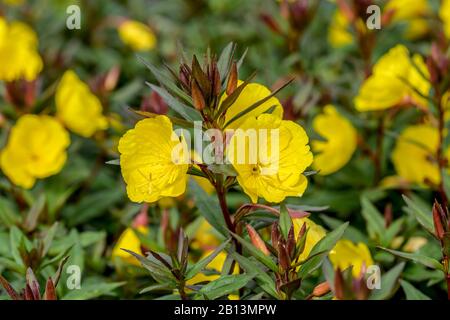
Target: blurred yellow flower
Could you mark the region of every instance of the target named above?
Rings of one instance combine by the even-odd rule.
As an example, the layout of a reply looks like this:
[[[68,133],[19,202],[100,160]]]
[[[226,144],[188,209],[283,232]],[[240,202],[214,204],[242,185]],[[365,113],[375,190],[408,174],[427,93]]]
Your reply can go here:
[[[427,22],[426,17],[432,13],[432,9],[429,5],[428,0],[390,0],[385,7],[383,11],[394,10],[394,13],[392,17],[392,22],[394,23],[401,22],[399,23],[405,22],[407,26],[405,36],[409,39],[415,39],[419,38],[423,36],[429,31],[429,27]]]
[[[4,173],[14,184],[27,189],[33,187],[36,179],[45,178],[59,172],[65,164],[67,157],[66,150],[70,143],[70,138],[68,133],[60,123],[52,117],[44,115],[42,116],[28,115],[21,116],[11,131],[7,145],[2,151],[0,155],[0,166]]]
[[[143,119],[137,123],[134,129],[128,130],[119,142],[120,162],[123,177],[127,185],[127,194],[131,201],[138,202],[154,202],[164,197],[177,197],[185,192],[188,177],[187,173],[189,165],[187,146],[184,140],[177,136],[173,130],[171,121],[168,117],[160,115],[153,118]]]
[[[333,105],[326,105],[323,113],[315,117],[313,121],[313,130],[327,141],[314,140],[311,143],[314,153],[317,153],[314,158],[313,166],[315,170],[320,170],[319,175],[327,175],[336,172],[349,162],[357,146],[357,132],[349,120],[339,114]]]
[[[300,261],[307,259],[312,249],[321,239],[325,237],[326,233],[325,229],[311,220],[307,218],[296,218],[292,219],[294,228],[294,233],[296,237],[297,237],[304,223],[305,223],[308,230],[306,237],[305,247],[302,253],[299,258]]]
[[[342,13],[340,10],[336,10],[333,15],[328,32],[328,40],[332,47],[337,48],[345,46],[353,43],[353,36],[349,29],[350,23]]]
[[[24,2],[24,0],[3,0],[4,3],[8,5],[14,6],[23,4]]]
[[[76,73],[72,70],[68,70],[64,74],[57,88],[55,97],[57,113],[57,117],[72,131],[84,137],[90,137],[98,130],[105,130],[108,126],[108,119],[102,115],[102,106],[100,100],[92,93],[87,84],[80,80]]]
[[[121,235],[118,240],[112,251],[111,257],[114,261],[114,259],[118,258],[127,263],[135,265],[140,265],[140,263],[137,259],[127,252],[121,250],[121,248],[129,250],[138,254],[143,255],[141,247],[141,242],[136,232],[133,228],[126,228]],[[147,235],[149,231],[148,227],[144,226],[137,226],[136,231],[144,235]]]
[[[216,234],[216,232],[212,226],[204,219],[202,218],[200,225],[196,231],[191,243],[191,247],[194,249],[210,250],[212,248],[219,246],[221,242],[220,241]]]
[[[38,51],[38,39],[36,33],[27,25],[21,22],[16,21],[9,23],[2,17],[0,17],[0,62],[0,79],[9,82],[15,81],[20,79],[24,79],[30,81],[34,80],[41,71],[43,67],[43,63]]]
[[[407,127],[398,138],[396,145],[392,153],[392,160],[397,173],[411,183],[424,184],[425,178],[434,184],[440,183],[440,177],[438,167],[435,161],[439,140],[438,130],[430,125],[423,124]],[[445,154],[448,158],[450,149],[448,149]]]
[[[423,95],[427,96],[430,90],[429,75],[427,68],[421,56],[417,54],[413,56],[411,61],[408,49],[402,45],[397,45],[380,58],[373,68],[373,73],[369,78],[365,80],[361,87],[358,95],[355,99],[355,105],[357,110],[363,112],[363,111],[382,110],[392,107],[408,99],[412,99],[415,103],[426,106],[428,101],[415,92],[415,89]],[[423,75],[428,78],[424,79]],[[416,69],[416,65],[420,72]]]
[[[242,91],[235,101],[228,109],[225,115],[225,123],[226,123],[238,114],[254,104],[255,103],[269,96],[272,92],[266,87],[257,83],[249,83]],[[248,117],[256,117],[265,112],[273,107],[272,114],[281,119],[283,116],[283,108],[279,100],[275,97],[272,97],[260,105],[249,113],[230,124],[227,128],[234,129],[239,127]],[[227,96],[225,93],[221,98],[221,102],[225,100]],[[238,85],[242,85],[243,81],[238,81]]]
[[[291,121],[282,120],[277,116],[270,114],[262,114],[257,117],[247,117],[246,121],[234,133],[227,148],[227,156],[238,174],[237,181],[245,192],[255,204],[260,196],[269,202],[279,203],[289,196],[302,196],[307,186],[307,178],[302,174],[312,162],[313,157],[308,144],[308,137],[301,126]],[[253,137],[255,141],[250,141],[252,134],[246,135],[251,132],[255,133]]]
[[[118,29],[119,36],[124,43],[129,46],[136,51],[146,51],[150,50],[154,48],[156,44],[156,38],[152,30],[146,25],[140,22],[131,20],[128,20],[122,23],[121,23]]]
[[[444,24],[444,31],[448,39],[449,38],[450,40],[450,0],[442,0],[442,3],[440,8],[439,15]]]
[[[362,243],[355,244],[351,241],[346,239],[340,239],[336,244],[336,245],[329,255],[330,260],[335,269],[339,267],[342,271],[352,266],[352,273],[354,277],[359,277],[363,271],[365,273],[366,268],[374,263],[371,256],[370,252],[366,244]]]

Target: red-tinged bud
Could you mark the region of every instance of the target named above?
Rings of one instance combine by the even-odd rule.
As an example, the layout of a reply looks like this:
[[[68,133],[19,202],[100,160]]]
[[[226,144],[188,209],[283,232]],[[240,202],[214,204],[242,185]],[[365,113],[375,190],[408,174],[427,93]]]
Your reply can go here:
[[[103,85],[103,89],[108,92],[109,92],[113,91],[116,87],[120,76],[121,71],[120,66],[114,66],[116,67],[111,68],[105,76],[104,78]]]
[[[334,285],[334,293],[337,299],[342,300],[345,298],[345,283],[342,272],[341,272],[340,268],[337,268],[336,272],[335,270]]]
[[[219,96],[221,91],[221,81],[220,74],[218,70],[216,61],[214,61],[213,64],[212,77],[213,89],[213,93],[215,96]]]
[[[141,110],[163,115],[167,114],[168,110],[169,109],[167,104],[164,100],[157,92],[153,91],[152,91],[150,95],[146,97],[143,98],[140,108]]]
[[[388,203],[385,207],[384,213],[385,227],[387,228],[391,225],[393,218],[392,208],[392,204],[390,203]]]
[[[284,243],[280,242],[278,244],[278,256],[279,264],[283,271],[290,269],[291,261],[287,253],[287,249]]]
[[[203,95],[200,89],[195,80],[194,79],[191,83],[191,94],[195,108],[200,111],[204,109],[206,105]]]
[[[351,21],[351,22],[355,20],[355,15],[354,11],[352,7],[348,2],[347,0],[336,0],[337,5],[342,14],[345,16],[346,20]]]
[[[276,223],[273,223],[271,233],[271,237],[272,247],[274,247],[277,251],[278,246],[278,242],[280,238],[280,235],[278,226],[278,222],[274,222]]]
[[[315,297],[320,297],[330,292],[330,287],[327,281],[325,281],[316,286],[313,291],[312,295]]]
[[[440,204],[435,201],[435,202],[432,209],[432,213],[435,230],[435,234],[438,239],[442,241],[445,233],[444,218],[445,214]]]
[[[233,62],[231,68],[231,69],[228,80],[227,85],[226,91],[227,95],[231,95],[236,89],[237,88],[238,76],[237,66],[236,62]]]
[[[186,91],[189,91],[190,89],[190,71],[188,66],[184,64],[183,63],[180,67],[179,76],[179,80],[181,84]]]
[[[384,12],[383,13],[381,17],[381,24],[382,26],[386,26],[390,25],[396,12],[396,9],[390,9]]]
[[[148,215],[148,204],[146,203],[144,204],[143,204],[141,209],[139,213],[134,219],[132,225],[135,228],[142,226],[147,226],[149,222]]]
[[[292,261],[293,258],[294,259],[295,250],[296,246],[296,243],[294,229],[293,225],[292,224],[288,234],[287,243],[287,250],[288,254]]]
[[[266,246],[264,242],[257,232],[252,226],[247,224],[246,226],[248,234],[249,234],[252,244],[267,256],[271,255],[270,254],[269,251]]]
[[[278,24],[272,16],[266,13],[261,13],[260,16],[260,18],[266,26],[270,28],[273,32],[281,35],[283,33]]]

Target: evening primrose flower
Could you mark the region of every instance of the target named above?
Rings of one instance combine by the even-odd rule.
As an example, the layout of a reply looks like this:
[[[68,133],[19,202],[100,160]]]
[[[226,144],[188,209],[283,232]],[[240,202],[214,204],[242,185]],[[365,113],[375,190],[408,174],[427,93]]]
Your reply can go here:
[[[9,23],[2,17],[0,17],[0,61],[3,61],[0,65],[0,80],[10,82],[22,79],[29,81],[35,80],[43,67],[43,63],[38,51],[38,39],[36,33],[27,25],[21,22],[16,21]]]
[[[126,228],[121,235],[118,240],[112,251],[111,256],[113,260],[118,258],[127,263],[135,265],[140,265],[139,261],[135,257],[131,255],[127,252],[121,249],[126,249],[141,255],[143,254],[141,247],[141,242],[136,232],[136,231],[140,233],[144,235],[148,234],[149,230],[147,226],[138,226],[135,231],[133,228]]]
[[[262,114],[257,117],[248,117],[244,123],[234,133],[227,148],[227,157],[237,172],[237,180],[243,190],[255,204],[260,196],[269,202],[279,203],[289,196],[301,196],[307,187],[307,178],[302,174],[312,162],[313,157],[308,144],[308,137],[302,127],[291,121],[282,120],[277,116],[270,114]]]
[[[337,48],[346,46],[353,43],[353,36],[349,29],[350,23],[348,20],[340,10],[336,10],[332,18],[329,29],[328,34],[328,40],[332,47]]]
[[[150,50],[154,48],[156,44],[156,38],[152,30],[146,25],[140,22],[131,20],[128,20],[122,23],[121,23],[118,29],[119,36],[124,43],[129,46],[136,51],[146,51]]]
[[[108,119],[102,115],[102,106],[100,100],[92,93],[87,84],[80,80],[76,73],[72,70],[68,70],[64,74],[57,88],[55,97],[57,113],[57,117],[64,123],[67,128],[83,137],[91,137],[96,131],[108,128]]]
[[[0,154],[0,166],[6,176],[16,185],[27,189],[32,188],[35,183],[36,179],[46,178],[59,172],[65,164],[67,157],[66,150],[70,143],[70,138],[68,133],[60,123],[52,117],[45,115],[41,116],[28,114],[21,117],[12,129],[6,146]]]
[[[373,261],[369,250],[366,244],[362,243],[355,244],[351,241],[346,239],[342,239],[337,242],[335,247],[332,250],[329,255],[330,260],[332,264],[335,269],[340,268],[342,271],[352,266],[352,274],[355,278],[360,276],[365,271],[368,266],[373,265]]]
[[[443,0],[440,8],[439,15],[444,25],[444,31],[446,36],[450,39],[450,0]]]
[[[427,96],[430,89],[429,74],[426,66],[421,56],[416,54],[411,59],[407,48],[402,45],[397,45],[380,58],[373,68],[373,73],[369,78],[365,80],[361,87],[358,95],[355,99],[355,105],[357,110],[362,112],[366,111],[381,110],[390,108],[404,101],[412,100],[417,104],[427,106],[427,101],[415,91],[419,91],[422,95]],[[419,72],[416,67],[421,71]]]
[[[119,142],[120,164],[123,177],[127,185],[127,194],[131,201],[138,202],[154,202],[164,197],[177,197],[185,192],[188,177],[187,173],[189,165],[188,152],[186,142],[180,139],[173,130],[172,124],[170,120],[167,116],[160,115],[153,118],[147,118],[142,120],[137,123],[134,129],[128,130]]]
[[[308,218],[292,218],[294,229],[294,233],[296,237],[297,237],[304,223],[308,231],[306,237],[305,245],[304,250],[299,257],[299,261],[303,261],[303,260],[307,259],[312,249],[321,239],[325,237],[326,233],[325,229]],[[296,238],[297,242],[299,240]]]
[[[420,185],[424,185],[426,179],[436,185],[440,183],[440,176],[438,167],[435,159],[439,141],[438,130],[430,125],[423,124],[407,127],[399,136],[395,147],[392,153],[392,160],[397,173],[402,177],[411,183],[416,183]],[[448,158],[450,149],[447,149],[446,155]]]
[[[405,36],[409,39],[416,39],[421,37],[429,31],[429,27],[426,18],[427,15],[431,14],[432,11],[429,5],[428,0],[390,0],[385,7],[383,11],[394,10],[394,13],[392,17],[392,22],[395,23],[406,23],[406,27],[407,25]]]
[[[335,107],[331,105],[326,105],[323,113],[315,117],[313,121],[313,129],[322,137],[327,141],[314,140],[311,144],[315,155],[313,166],[315,170],[320,170],[318,174],[327,175],[336,172],[349,162],[357,146],[357,133],[355,129],[349,121],[338,113]]]
[[[266,87],[257,83],[248,83],[231,106],[227,110],[225,117],[225,123],[226,123],[238,114],[254,104],[255,103],[269,96],[272,92]],[[230,124],[227,128],[232,129],[238,128],[248,117],[255,117],[273,108],[272,112],[271,114],[281,119],[283,116],[283,108],[279,100],[275,97],[272,97],[250,112]],[[226,92],[221,98],[221,102],[227,98]],[[238,81],[238,86],[242,84],[242,81]]]

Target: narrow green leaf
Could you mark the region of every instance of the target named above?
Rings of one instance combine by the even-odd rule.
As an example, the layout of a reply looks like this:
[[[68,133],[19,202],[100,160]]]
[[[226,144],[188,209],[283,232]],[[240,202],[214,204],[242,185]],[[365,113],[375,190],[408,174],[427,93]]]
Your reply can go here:
[[[378,239],[381,243],[385,230],[383,217],[381,214],[377,209],[370,201],[370,200],[365,197],[361,197],[362,215],[366,222],[370,237],[373,239]]]
[[[230,67],[232,61],[233,53],[235,49],[235,44],[231,41],[222,51],[217,62],[217,68],[219,72],[221,79],[222,83],[224,81]]]
[[[341,238],[349,224],[350,223],[346,222],[341,225],[337,228],[329,233],[316,244],[312,249],[309,255],[315,257],[309,260],[300,267],[299,273],[299,277],[304,278],[315,270],[320,267],[324,259],[328,254],[335,246],[337,241]]]
[[[113,295],[113,291],[119,287],[124,285],[127,282],[118,282],[114,283],[98,283],[82,284],[80,289],[71,291],[64,296],[61,300],[85,300],[97,298],[105,295],[109,296]]]
[[[232,275],[228,275],[222,276],[216,280],[210,282],[201,288],[194,298],[197,300],[202,299],[205,297],[209,300],[213,300],[226,295],[233,293],[237,291],[246,285],[251,280],[255,277],[255,273],[248,274]]]
[[[280,207],[280,211],[279,224],[281,231],[282,234],[285,240],[287,240],[289,232],[292,226],[292,220],[290,215],[285,204],[283,202]]]
[[[429,297],[417,289],[412,285],[408,282],[403,280],[400,280],[400,283],[405,293],[407,301],[408,300],[431,300]]]
[[[434,234],[434,227],[431,214],[431,208],[429,211],[425,211],[417,202],[412,199],[411,199],[404,195],[402,195],[403,198],[407,205],[407,209],[406,207],[405,210],[406,211],[414,216],[417,220],[426,230],[432,234]]]
[[[229,239],[224,242],[218,247],[209,255],[203,259],[199,261],[190,268],[185,276],[185,279],[188,280],[192,278],[197,274],[203,270],[220,252],[222,252],[225,247],[229,244],[230,240],[231,239]]]
[[[438,270],[443,270],[443,268],[442,264],[438,261],[432,258],[422,255],[415,253],[408,253],[390,249],[382,247],[377,247],[399,257],[401,257],[414,262],[419,263],[430,268]]]
[[[232,233],[233,237],[235,237],[249,253],[271,270],[275,272],[278,272],[278,267],[275,263],[270,257],[265,255],[265,254],[250,243],[236,234]]]
[[[394,294],[397,287],[397,281],[403,270],[405,265],[404,262],[397,265],[393,268],[381,276],[380,289],[374,289],[371,294],[369,298],[371,300],[384,300],[390,298]]]

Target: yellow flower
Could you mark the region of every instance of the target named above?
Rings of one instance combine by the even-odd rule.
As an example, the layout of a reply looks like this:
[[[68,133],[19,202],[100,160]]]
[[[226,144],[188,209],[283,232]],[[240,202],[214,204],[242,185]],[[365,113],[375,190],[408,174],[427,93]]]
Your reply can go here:
[[[428,102],[412,89],[414,88],[427,97],[430,89],[429,76],[426,66],[421,55],[414,55],[412,59],[416,65],[414,66],[410,58],[408,49],[402,45],[397,45],[378,60],[373,69],[373,73],[362,85],[358,95],[355,99],[355,105],[357,110],[363,112],[363,111],[382,110],[392,107],[408,99],[412,99],[418,104],[426,106]],[[420,74],[416,68],[417,66],[421,72]],[[426,76],[427,80],[423,78],[422,74]]]
[[[392,160],[395,168],[399,176],[403,177],[411,183],[424,184],[426,178],[434,184],[440,183],[440,177],[438,167],[436,163],[433,159],[435,159],[439,141],[438,130],[432,126],[423,124],[411,126],[405,129],[398,138],[397,142],[392,154]],[[448,158],[450,148],[445,154]]]
[[[407,26],[406,32],[405,36],[409,39],[416,39],[421,37],[429,31],[429,27],[426,18],[432,11],[428,3],[428,0],[390,0],[385,7],[383,11],[394,10],[394,13],[391,21],[395,23],[400,22],[406,22]]]
[[[14,184],[28,189],[32,187],[37,179],[44,178],[55,174],[59,172],[65,164],[67,157],[66,150],[70,143],[70,138],[68,133],[64,128],[57,120],[49,116],[25,115],[20,118],[12,129],[6,146],[2,151],[0,155],[0,166],[4,173]]]
[[[138,254],[143,255],[141,247],[141,242],[134,229],[130,228],[126,228],[121,235],[113,249],[111,256],[113,260],[118,258],[130,264],[136,265],[140,265],[139,261],[127,252],[126,252],[120,248],[129,250]],[[149,231],[147,226],[140,226],[136,228],[137,232],[138,232],[144,235],[147,235]]]
[[[254,104],[270,95],[271,91],[266,87],[257,83],[249,83],[242,91],[232,105],[228,109],[225,115],[225,123],[226,123],[238,114]],[[276,97],[272,97],[260,105],[249,113],[230,124],[227,128],[232,129],[238,128],[248,117],[255,117],[273,108],[272,114],[281,119],[283,116],[283,108],[279,100]],[[227,96],[225,93],[221,98],[221,102],[225,100]],[[238,81],[238,85],[242,85],[242,81]]]
[[[332,47],[337,48],[345,46],[353,43],[353,37],[352,33],[348,30],[350,25],[349,21],[345,17],[340,10],[336,10],[332,18],[329,29],[328,34],[328,40]]]
[[[349,121],[338,113],[335,107],[331,105],[327,105],[324,109],[324,113],[315,117],[313,121],[313,127],[315,131],[327,141],[322,141],[316,140],[312,142],[313,151],[318,154],[315,156],[313,166],[316,170],[320,170],[319,174],[326,175],[336,172],[349,162],[357,146],[357,133],[355,129]]]
[[[84,137],[90,137],[98,130],[105,130],[108,126],[108,119],[102,115],[102,106],[99,99],[91,92],[87,84],[80,80],[76,73],[72,70],[68,70],[64,74],[57,88],[55,97],[57,113],[57,117],[60,118],[67,128],[76,133]]]
[[[311,220],[307,218],[296,218],[292,220],[293,222],[295,236],[297,237],[304,223],[305,223],[308,230],[306,237],[305,247],[302,253],[299,258],[300,261],[307,259],[312,249],[321,239],[325,237],[326,233],[325,229],[321,226],[315,223]]]
[[[352,273],[354,277],[359,277],[365,270],[368,266],[373,265],[373,261],[369,250],[367,246],[363,243],[355,244],[349,240],[341,239],[336,244],[336,245],[329,255],[330,260],[335,269],[339,267],[342,271],[352,266]]]
[[[448,39],[449,38],[450,40],[450,0],[443,0],[440,8],[439,15],[444,24],[444,31]]]
[[[24,0],[3,0],[4,3],[11,6],[16,6],[20,5],[24,3]]]
[[[128,20],[119,25],[118,31],[119,36],[124,43],[129,46],[136,51],[146,51],[150,50],[154,48],[156,43],[156,38],[152,30],[146,25],[137,21]]]
[[[0,62],[0,80],[10,82],[22,79],[29,81],[34,80],[41,71],[43,67],[43,63],[38,51],[38,39],[36,33],[27,25],[17,21],[9,23],[2,17],[0,17]]]
[[[207,219],[202,219],[200,225],[196,231],[191,243],[191,247],[194,249],[209,249],[214,248],[220,245],[220,241],[218,238],[214,229],[206,220]]]
[[[183,138],[180,145],[180,139],[173,130],[171,122],[167,116],[160,115],[153,118],[143,119],[137,123],[134,129],[128,130],[124,136],[119,140],[120,163],[123,177],[127,185],[127,193],[131,201],[138,202],[154,202],[164,197],[177,197],[185,192],[187,182],[188,158],[187,146]]]
[[[307,186],[307,178],[302,174],[312,162],[313,157],[308,144],[308,137],[301,126],[291,121],[282,120],[278,117],[271,114],[262,114],[257,117],[248,117],[244,123],[234,133],[227,148],[227,156],[238,174],[237,180],[245,193],[251,198],[252,202],[256,203],[259,197],[263,197],[266,201],[278,203],[283,201],[287,196],[302,196]]]

